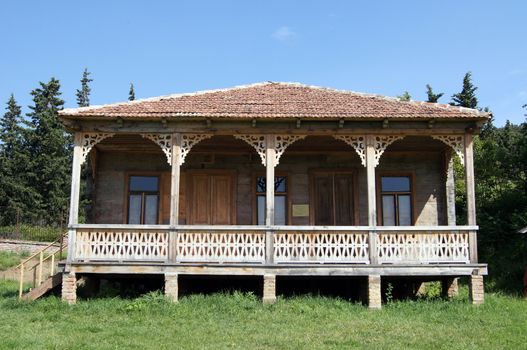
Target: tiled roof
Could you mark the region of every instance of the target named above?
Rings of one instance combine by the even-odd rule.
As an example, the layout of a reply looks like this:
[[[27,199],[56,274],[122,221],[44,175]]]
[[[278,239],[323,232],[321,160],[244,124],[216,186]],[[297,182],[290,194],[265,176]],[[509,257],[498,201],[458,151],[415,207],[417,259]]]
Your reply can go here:
[[[294,83],[267,82],[219,90],[211,90],[193,93],[171,95],[128,102],[80,108],[65,109],[59,113],[64,118],[80,118],[98,117],[105,118],[120,117],[125,119],[136,118],[197,118],[280,118],[377,119],[426,119],[443,118],[486,119],[490,115],[476,110],[447,105],[413,101],[405,102],[390,97],[310,86]]]

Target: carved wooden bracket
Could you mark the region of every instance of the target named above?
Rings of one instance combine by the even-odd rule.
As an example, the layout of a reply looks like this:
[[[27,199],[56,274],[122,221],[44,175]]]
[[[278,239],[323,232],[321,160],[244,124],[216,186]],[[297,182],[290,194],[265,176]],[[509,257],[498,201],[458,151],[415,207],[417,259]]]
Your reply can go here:
[[[172,138],[171,134],[141,134],[142,137],[150,140],[154,142],[158,145],[159,145],[161,149],[165,154],[167,158],[167,162],[171,165],[172,157]]]
[[[375,148],[374,164],[375,168],[379,164],[380,158],[388,146],[392,144],[394,142],[403,138],[404,138],[404,136],[398,135],[376,135],[378,136],[374,136],[374,150]]]
[[[211,138],[213,135],[209,134],[182,134],[181,137],[181,152],[179,165],[182,165],[184,162],[186,157],[190,151],[192,147],[199,143],[201,141],[205,139]]]
[[[433,138],[441,141],[452,148],[459,158],[462,164],[465,165],[464,158],[464,146],[465,148],[464,140],[464,136],[462,135],[431,135],[432,137]]]
[[[89,153],[94,146],[98,143],[105,139],[114,135],[114,133],[82,133],[82,137],[81,146],[82,147],[81,158],[80,164],[82,165],[86,160],[86,158]]]
[[[366,164],[365,146],[366,147],[365,141],[365,137],[363,136],[351,135],[333,135],[334,138],[343,141],[355,149],[356,152],[359,156],[361,160],[361,163],[365,168]]]
[[[289,146],[293,143],[297,141],[306,137],[306,135],[274,135],[275,157],[275,164],[274,162],[275,167],[279,164],[279,160],[282,155]]]
[[[266,166],[266,136],[264,135],[258,134],[260,135],[232,135],[236,138],[244,141],[254,148],[260,157],[263,165]]]

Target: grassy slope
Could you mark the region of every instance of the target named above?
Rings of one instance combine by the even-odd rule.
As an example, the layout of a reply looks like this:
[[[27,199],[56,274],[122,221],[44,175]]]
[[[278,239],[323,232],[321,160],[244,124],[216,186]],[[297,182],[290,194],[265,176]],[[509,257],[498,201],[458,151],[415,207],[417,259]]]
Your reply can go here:
[[[207,348],[213,349],[234,348],[268,349],[272,348],[291,349],[314,348],[356,348],[397,349],[405,348],[426,349],[527,348],[527,301],[493,294],[489,295],[484,306],[475,307],[468,304],[466,296],[451,302],[441,301],[397,302],[389,304],[380,311],[371,311],[362,306],[335,299],[319,297],[303,297],[281,300],[276,305],[263,305],[256,297],[241,294],[204,296],[198,295],[182,298],[179,304],[169,304],[159,295],[149,295],[135,300],[105,299],[82,301],[72,307],[62,304],[57,298],[51,297],[30,304],[15,302],[16,283],[0,281],[0,348],[6,348],[131,349]]]
[[[2,271],[6,270],[11,267],[19,264],[23,258],[29,257],[29,253],[20,253],[22,254],[10,252],[0,251],[0,271]]]

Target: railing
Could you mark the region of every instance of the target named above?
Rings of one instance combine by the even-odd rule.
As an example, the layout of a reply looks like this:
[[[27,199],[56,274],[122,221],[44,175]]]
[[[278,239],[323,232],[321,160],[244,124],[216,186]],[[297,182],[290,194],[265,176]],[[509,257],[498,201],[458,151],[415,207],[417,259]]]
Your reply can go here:
[[[40,286],[46,278],[55,274],[57,256],[58,254],[58,260],[62,259],[63,252],[67,246],[67,235],[63,234],[57,239],[40,250],[36,252],[24,260],[13,269],[19,269],[19,298],[21,298],[23,293],[25,277],[25,273],[32,273],[33,275],[32,287],[34,288]],[[38,262],[34,261],[38,256]]]
[[[311,263],[324,264],[407,264],[466,263],[477,262],[476,238],[477,226],[408,226],[404,227],[322,226],[196,226],[182,225],[175,227],[164,225],[75,225],[70,228],[70,242],[69,261],[133,261],[181,263],[232,263],[287,264]]]

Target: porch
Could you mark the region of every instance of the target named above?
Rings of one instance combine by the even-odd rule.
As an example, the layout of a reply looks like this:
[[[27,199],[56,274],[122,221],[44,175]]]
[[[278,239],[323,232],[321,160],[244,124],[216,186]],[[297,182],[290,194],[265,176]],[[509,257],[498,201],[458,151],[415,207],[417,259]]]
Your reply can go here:
[[[74,303],[76,274],[165,274],[166,293],[177,300],[177,275],[257,275],[263,278],[264,300],[271,301],[275,298],[276,276],[366,276],[368,283],[369,306],[380,307],[380,281],[383,276],[412,276],[437,277],[452,285],[458,276],[470,276],[473,303],[483,302],[482,276],[487,274],[486,265],[478,263],[474,189],[473,136],[485,116],[476,111],[459,110],[446,106],[407,104],[382,98],[295,85],[267,83],[237,89],[104,107],[64,111],[64,121],[75,134],[70,211],[68,260],[65,264],[63,291],[66,300]],[[177,115],[147,114],[171,100],[175,109],[193,99],[204,105],[214,102],[219,109],[245,106],[238,119],[213,113],[208,119],[198,113],[182,118]],[[87,224],[79,224],[80,169],[89,156],[91,165],[93,209]],[[467,223],[456,224],[453,160],[455,156],[464,165]],[[250,115],[254,103],[279,108],[284,114]],[[298,116],[298,110],[311,105],[314,109],[305,111],[307,117]],[[341,98],[347,101],[346,118],[342,117]],[[146,113],[150,119],[138,120],[133,113]],[[326,105],[332,114],[320,109],[321,118],[312,113]],[[294,110],[284,98],[284,93],[295,102]],[[376,111],[371,120],[366,117],[372,110]],[[385,112],[394,109],[388,121]],[[191,111],[203,105],[191,104]],[[388,108],[378,110],[378,103]]]

